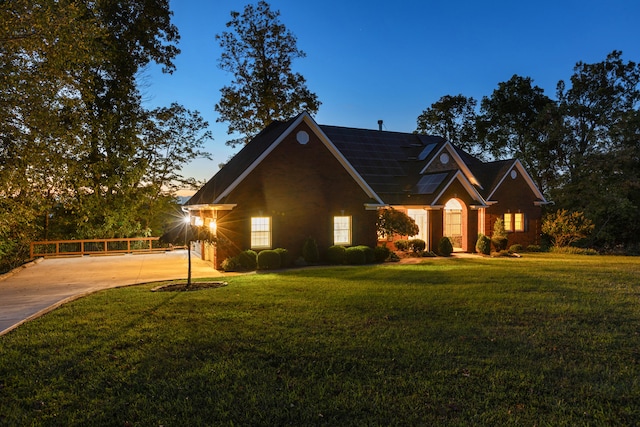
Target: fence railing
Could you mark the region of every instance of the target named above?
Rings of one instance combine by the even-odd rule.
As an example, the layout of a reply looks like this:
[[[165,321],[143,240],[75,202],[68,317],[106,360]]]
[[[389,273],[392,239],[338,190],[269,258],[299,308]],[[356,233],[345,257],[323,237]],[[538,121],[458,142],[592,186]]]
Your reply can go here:
[[[69,255],[90,255],[124,253],[165,251],[175,249],[171,245],[159,242],[159,237],[141,237],[139,238],[101,239],[71,240],[39,241],[31,242],[30,249],[30,254],[31,258],[52,256]]]

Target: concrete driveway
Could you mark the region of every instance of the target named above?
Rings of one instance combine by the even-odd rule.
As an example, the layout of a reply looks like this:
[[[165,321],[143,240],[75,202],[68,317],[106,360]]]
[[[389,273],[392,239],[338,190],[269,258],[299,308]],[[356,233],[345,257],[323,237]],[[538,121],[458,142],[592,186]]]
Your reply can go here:
[[[170,279],[186,279],[188,268],[187,250],[179,250],[168,252],[149,254],[136,254],[43,259],[0,277],[0,335],[3,335],[26,321],[39,316],[73,299],[104,289]],[[192,278],[218,277],[223,276],[209,264],[192,256]]]

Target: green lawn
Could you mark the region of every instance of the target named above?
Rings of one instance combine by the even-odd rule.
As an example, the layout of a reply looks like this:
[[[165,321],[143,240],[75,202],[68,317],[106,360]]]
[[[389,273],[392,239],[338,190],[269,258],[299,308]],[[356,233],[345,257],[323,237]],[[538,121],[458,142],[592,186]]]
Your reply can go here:
[[[522,259],[429,259],[422,264],[298,269],[279,273],[230,277],[228,287],[190,292],[149,292],[153,285],[108,290],[71,303],[0,338],[0,425],[111,425],[115,426],[280,425],[523,425],[527,426],[640,425],[640,258],[528,254]]]

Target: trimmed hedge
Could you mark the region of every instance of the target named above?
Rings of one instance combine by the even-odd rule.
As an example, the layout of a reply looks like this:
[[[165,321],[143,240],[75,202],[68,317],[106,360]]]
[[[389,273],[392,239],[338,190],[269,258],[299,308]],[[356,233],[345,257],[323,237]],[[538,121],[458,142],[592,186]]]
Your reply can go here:
[[[259,252],[257,256],[257,270],[264,270],[277,269],[281,267],[281,257],[279,253],[275,250],[264,250]]]
[[[423,252],[426,248],[426,243],[424,240],[416,238],[417,239],[412,239],[408,241],[408,247],[415,253],[419,253]]]
[[[401,251],[405,251],[409,248],[409,244],[408,240],[402,239],[394,241],[394,244],[397,250]]]
[[[370,247],[365,245],[359,245],[355,247],[358,248],[365,253],[365,262],[366,264],[370,264],[374,262],[375,258],[375,254],[373,248]]]
[[[245,250],[236,256],[228,258],[223,261],[221,265],[222,270],[227,271],[251,271],[257,269],[257,253],[252,250]]]
[[[364,250],[363,251],[361,247],[358,246],[346,248],[345,252],[346,260],[347,264],[354,265],[362,265],[366,263],[367,257]]]
[[[382,263],[388,259],[391,253],[391,250],[386,246],[377,246],[374,250],[374,261],[378,263]]]
[[[255,270],[257,267],[257,253],[252,250],[245,250],[238,255],[238,263],[241,270],[248,271]]]
[[[333,246],[329,247],[326,253],[326,259],[329,264],[335,264],[340,265],[346,263],[346,247],[338,245]]]
[[[290,266],[291,265],[291,261],[288,250],[284,248],[276,248],[275,251],[280,255],[280,259],[281,267],[285,268]]]

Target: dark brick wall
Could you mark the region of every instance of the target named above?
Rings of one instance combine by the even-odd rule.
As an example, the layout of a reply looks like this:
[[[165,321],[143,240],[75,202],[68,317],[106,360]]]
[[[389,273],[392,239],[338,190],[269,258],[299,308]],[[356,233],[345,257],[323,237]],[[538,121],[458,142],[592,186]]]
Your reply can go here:
[[[225,198],[224,203],[235,203],[238,207],[218,217],[218,235],[235,244],[220,245],[218,249],[216,267],[226,258],[250,248],[250,218],[254,216],[268,216],[272,218],[272,248],[287,248],[293,260],[301,255],[303,243],[310,236],[317,241],[321,254],[333,243],[333,217],[337,215],[352,215],[352,244],[375,245],[377,237],[375,227],[376,211],[366,211],[364,205],[372,201],[306,124],[302,124],[292,132]],[[296,135],[299,130],[305,130],[311,139],[304,145],[297,142]]]
[[[509,175],[491,198],[499,202],[486,209],[485,223],[487,233],[490,237],[493,231],[493,226],[496,220],[503,217],[503,214],[508,212],[515,213],[522,212],[525,216],[525,232],[512,232],[508,233],[508,245],[520,244],[525,247],[532,244],[540,244],[541,222],[542,211],[541,207],[534,204],[537,200],[524,178],[518,173],[517,177],[513,180]]]

